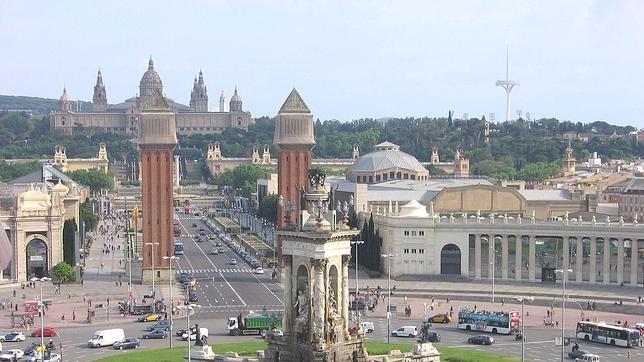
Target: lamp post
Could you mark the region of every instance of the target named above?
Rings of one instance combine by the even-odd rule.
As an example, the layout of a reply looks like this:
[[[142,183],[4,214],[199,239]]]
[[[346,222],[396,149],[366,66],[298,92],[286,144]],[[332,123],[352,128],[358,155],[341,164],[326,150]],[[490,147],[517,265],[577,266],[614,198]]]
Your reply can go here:
[[[574,271],[571,269],[558,269],[554,272],[562,274],[562,310],[561,333],[561,361],[563,362],[565,353],[564,348],[565,323],[565,293],[566,277],[568,273],[572,273]]]
[[[388,294],[387,299],[388,303],[387,308],[387,343],[390,343],[390,325],[391,313],[390,309],[391,303],[390,301],[391,297],[391,289],[390,285],[391,273],[391,260],[392,258],[398,256],[394,254],[389,253],[391,254],[382,254],[381,256],[388,259]]]
[[[42,345],[41,361],[44,361],[44,351],[45,353],[44,345],[45,347],[44,340],[44,308],[45,306],[43,300],[43,282],[50,281],[51,279],[52,278],[45,277],[37,278],[35,277],[30,279],[31,281],[36,282],[36,281],[40,282],[40,301],[39,305],[40,309],[41,325],[41,347]]]
[[[524,341],[525,343],[525,332],[524,311],[524,304],[526,300],[530,301],[534,301],[534,297],[530,296],[516,296],[515,299],[521,303],[521,335],[522,339],[521,350],[521,361],[524,362],[525,360]]]
[[[152,284],[153,302],[156,298],[155,287],[155,263],[154,250],[154,246],[157,245],[158,247],[159,243],[157,242],[148,242],[144,245],[152,247],[151,248],[152,260]]]
[[[200,305],[194,304],[189,304],[185,305],[176,307],[179,309],[184,309],[186,310],[187,318],[187,325],[186,332],[188,336],[187,340],[188,348],[188,362],[191,362],[190,340],[191,333],[190,328],[190,312],[194,312],[195,307],[196,308],[201,307]]]
[[[170,305],[171,309],[170,314],[170,336],[169,341],[170,345],[170,349],[172,349],[173,316],[174,310],[174,306],[172,290],[172,282],[173,278],[172,269],[172,260],[176,260],[180,259],[176,256],[163,256],[163,259],[168,260],[169,260],[169,267],[170,275],[169,279],[170,299]]]

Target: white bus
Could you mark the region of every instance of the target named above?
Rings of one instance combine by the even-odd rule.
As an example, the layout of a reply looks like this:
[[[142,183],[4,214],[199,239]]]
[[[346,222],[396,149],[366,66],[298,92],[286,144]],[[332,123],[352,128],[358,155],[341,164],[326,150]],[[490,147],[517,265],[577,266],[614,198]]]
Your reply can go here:
[[[505,312],[490,312],[470,309],[469,307],[461,307],[458,313],[458,319],[457,328],[461,329],[484,332],[488,332],[502,334],[509,334],[516,331],[520,328],[521,319],[518,312],[514,311],[509,313]]]
[[[604,322],[594,323],[596,322],[577,322],[576,337],[580,339],[625,347],[632,347],[639,346],[640,333],[636,330],[615,325],[611,325]]]
[[[181,242],[176,242],[175,240],[174,245],[174,255],[184,255],[184,244]]]

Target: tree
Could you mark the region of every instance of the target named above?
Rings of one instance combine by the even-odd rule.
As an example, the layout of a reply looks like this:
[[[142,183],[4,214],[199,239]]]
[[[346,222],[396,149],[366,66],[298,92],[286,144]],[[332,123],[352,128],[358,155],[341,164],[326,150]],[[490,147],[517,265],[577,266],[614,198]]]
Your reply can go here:
[[[52,268],[52,273],[57,280],[59,285],[66,282],[66,281],[70,281],[75,279],[75,271],[73,267],[65,261],[61,261]]]
[[[265,197],[260,201],[258,210],[257,215],[264,218],[269,220],[277,225],[277,211],[279,196],[276,194],[272,194]]]
[[[0,162],[0,181],[6,182],[25,175],[37,170],[41,167],[40,163],[38,161],[34,161],[26,163],[16,164],[9,164],[3,161],[4,162]]]
[[[256,192],[256,181],[262,178],[266,178],[268,174],[267,170],[261,166],[257,165],[240,165],[233,169],[224,171],[215,181],[218,186],[228,186],[235,190],[239,189],[242,196],[249,198],[252,193]]]
[[[63,228],[63,260],[71,265],[75,265],[75,258],[76,254],[75,247],[75,237],[77,229],[76,221],[74,219],[70,220],[65,220]]]
[[[97,169],[90,169],[88,170],[83,169],[65,173],[68,176],[75,181],[81,184],[90,187],[91,192],[97,192],[103,189],[108,190],[112,190],[114,185],[113,176]]]
[[[99,217],[95,214],[93,210],[92,205],[88,198],[85,202],[80,205],[80,217],[81,223],[84,222],[86,230],[89,231],[95,230],[97,226],[99,221]]]

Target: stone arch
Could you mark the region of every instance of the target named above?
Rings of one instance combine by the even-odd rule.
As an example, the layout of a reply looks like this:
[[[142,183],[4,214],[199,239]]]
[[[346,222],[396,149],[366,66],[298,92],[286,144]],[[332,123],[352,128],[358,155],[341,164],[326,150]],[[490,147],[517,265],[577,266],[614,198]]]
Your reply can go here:
[[[328,287],[333,293],[336,303],[338,303],[339,299],[339,293],[338,295],[339,289],[338,290],[339,280],[339,276],[338,269],[335,265],[331,265],[329,268],[328,275]]]
[[[460,248],[455,244],[450,243],[442,247],[441,252],[441,275],[461,275],[461,260],[462,254]]]
[[[36,277],[40,278],[49,274],[49,257],[48,259],[49,249],[46,238],[39,235],[35,235],[26,241],[25,248],[26,272],[27,278]]]

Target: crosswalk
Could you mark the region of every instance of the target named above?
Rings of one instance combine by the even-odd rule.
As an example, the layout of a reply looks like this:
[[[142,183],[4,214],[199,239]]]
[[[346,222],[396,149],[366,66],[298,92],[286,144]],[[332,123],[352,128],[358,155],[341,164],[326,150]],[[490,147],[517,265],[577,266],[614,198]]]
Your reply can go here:
[[[177,270],[176,273],[179,274],[183,273],[192,274],[202,274],[225,273],[249,273],[253,272],[253,269],[247,268],[227,268],[225,269],[197,269]]]

